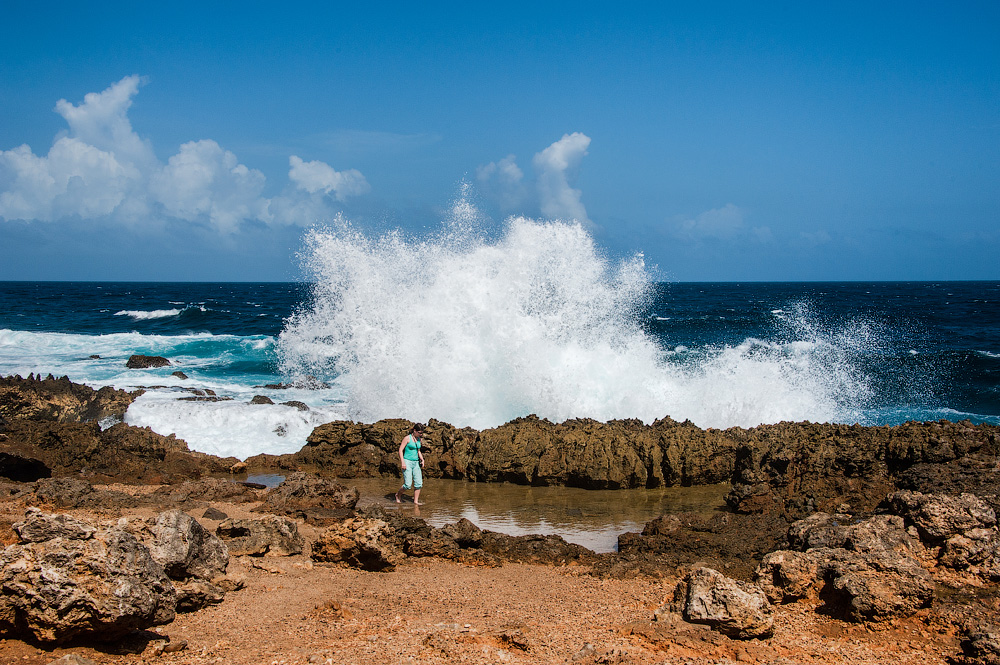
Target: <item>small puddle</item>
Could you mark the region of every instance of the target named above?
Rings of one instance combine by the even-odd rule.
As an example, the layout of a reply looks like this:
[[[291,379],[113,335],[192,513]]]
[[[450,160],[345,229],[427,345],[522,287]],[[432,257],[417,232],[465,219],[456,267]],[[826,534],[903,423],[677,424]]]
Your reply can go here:
[[[431,479],[426,481],[420,496],[425,505],[415,506],[412,502],[412,492],[404,492],[405,502],[397,505],[393,499],[399,480],[383,478],[339,480],[346,485],[357,487],[361,495],[360,506],[378,503],[388,510],[399,510],[423,519],[432,526],[440,527],[466,518],[482,529],[513,535],[537,534],[556,535],[597,552],[615,552],[619,533],[641,531],[645,523],[664,513],[692,512],[706,514],[722,509],[729,484],[689,487],[619,490],[590,490],[562,487],[535,487],[504,483],[474,483],[458,480]],[[255,475],[247,480],[274,487],[284,479],[279,475]]]

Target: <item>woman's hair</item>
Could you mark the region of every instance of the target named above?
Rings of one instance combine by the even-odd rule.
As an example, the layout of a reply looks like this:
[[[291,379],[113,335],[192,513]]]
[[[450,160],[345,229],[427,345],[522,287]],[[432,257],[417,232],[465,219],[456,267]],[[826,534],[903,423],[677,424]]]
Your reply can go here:
[[[416,432],[424,432],[426,428],[424,424],[418,422],[413,424],[410,430],[411,435]]]

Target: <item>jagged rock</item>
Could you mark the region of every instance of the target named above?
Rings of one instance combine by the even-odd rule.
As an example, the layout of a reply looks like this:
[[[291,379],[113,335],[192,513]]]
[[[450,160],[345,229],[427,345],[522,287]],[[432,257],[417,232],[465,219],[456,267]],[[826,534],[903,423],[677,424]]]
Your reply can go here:
[[[266,396],[260,395],[256,395],[250,400],[250,404],[259,405],[261,404],[266,405],[274,404],[273,400]]]
[[[446,535],[455,541],[458,546],[462,548],[478,548],[482,546],[483,540],[483,531],[477,526],[466,518],[462,518],[456,522],[441,527],[441,531]]]
[[[618,553],[635,557],[656,556],[658,569],[669,565],[677,567],[696,561],[704,562],[709,567],[726,567],[726,573],[741,579],[749,579],[765,554],[785,547],[788,524],[779,514],[750,514],[718,513],[711,515],[686,512],[660,516],[647,523],[641,533],[623,533],[618,536]],[[649,569],[645,562],[640,566]]]
[[[234,458],[225,460],[209,455],[190,451],[185,443],[172,435],[164,436],[154,433],[148,428],[139,428],[119,423],[103,431],[96,422],[85,423],[37,421],[20,419],[9,422],[8,435],[3,446],[8,452],[38,459],[52,470],[52,475],[83,475],[96,482],[118,482],[156,484],[200,477],[206,473],[222,472],[238,460]]]
[[[98,529],[92,525],[67,514],[47,514],[36,508],[29,508],[26,512],[24,521],[14,524],[13,529],[18,535],[22,543],[41,543],[58,538],[83,541],[92,538]]]
[[[566,542],[560,535],[540,535],[536,534],[513,536],[484,530],[481,549],[486,553],[504,561],[558,565],[563,565],[593,556],[592,551],[580,545]]]
[[[183,372],[178,370],[171,373],[171,375],[182,380],[187,380],[188,376]]]
[[[291,474],[277,487],[268,492],[263,504],[255,510],[302,519],[311,524],[325,525],[342,519],[350,513],[358,502],[360,494],[357,489],[347,487],[337,482],[320,478],[306,473],[299,472]]]
[[[96,489],[86,480],[70,477],[43,479],[27,485],[18,492],[17,497],[29,505],[64,509],[77,508],[117,508],[134,507],[141,503],[140,499],[118,491]]]
[[[26,379],[16,376],[0,377],[0,417],[6,421],[21,420],[71,422],[85,422],[98,421],[111,417],[121,418],[131,403],[142,391],[128,392],[107,387],[96,390],[84,385],[71,382],[68,377],[43,379],[32,376]]]
[[[25,521],[14,528],[36,539],[46,533],[61,534],[47,540],[28,540],[6,547],[0,555],[0,634],[48,643],[60,643],[82,635],[101,640],[113,640],[129,632],[167,623],[175,617],[176,593],[165,573],[142,544],[131,534],[119,528],[95,528],[79,521],[47,515],[30,509]]]
[[[893,427],[871,427],[807,423],[782,423],[745,430],[735,428],[725,431],[739,441],[736,451],[731,493],[727,497],[728,504],[739,512],[778,512],[793,520],[817,511],[834,512],[845,502],[862,512],[871,512],[887,494],[895,490],[894,476],[917,464],[942,463],[975,454],[995,454],[1000,451],[1000,430],[995,426],[939,421],[927,423],[912,422]]]
[[[922,537],[932,542],[939,542],[952,536],[964,534],[967,530],[994,527],[997,523],[995,511],[981,499],[972,494],[964,493],[957,496],[945,494],[924,494],[905,490],[894,493],[889,497],[888,502],[893,512],[902,516],[916,526]]]
[[[230,553],[235,556],[249,555],[254,556],[287,556],[302,553],[305,542],[295,522],[287,518],[276,516],[259,519],[226,519],[217,527],[216,532],[226,544]]]
[[[161,356],[154,356],[135,354],[130,356],[126,363],[126,367],[130,369],[134,369],[157,368],[171,365],[169,360]]]
[[[791,547],[802,552],[812,548],[840,548],[863,553],[895,552],[908,555],[917,545],[906,530],[903,518],[895,515],[879,515],[863,520],[844,514],[815,513],[809,517],[794,523],[789,527],[788,540]]]
[[[731,579],[713,569],[701,567],[687,574],[675,588],[672,600],[658,610],[655,616],[659,618],[665,612],[679,613],[686,622],[705,624],[727,636],[742,639],[770,637],[774,630],[774,609],[761,589],[755,585]]]
[[[387,522],[376,518],[354,517],[327,528],[312,545],[311,559],[321,562],[342,562],[360,569],[374,571],[392,571],[403,559],[405,555],[396,545],[396,535]]]
[[[801,552],[779,551],[765,556],[755,575],[755,580],[773,602],[788,602],[802,598],[821,599],[831,613],[851,621],[884,621],[892,618],[911,615],[931,602],[934,588],[928,574],[914,559],[893,553],[862,553],[839,548],[820,547]]]
[[[192,507],[203,505],[208,502],[244,503],[259,501],[261,497],[258,490],[243,483],[234,482],[219,478],[204,478],[204,479],[160,487],[151,494],[151,499],[158,503],[173,504]]]
[[[188,514],[178,510],[171,510],[158,514],[152,527],[153,540],[149,545],[150,551],[154,559],[161,564],[169,577],[175,580],[187,580],[193,578],[204,580],[211,580],[224,575],[229,561],[229,553],[226,545]]]
[[[218,521],[220,521],[228,519],[228,515],[224,512],[215,508],[210,506],[211,507],[206,508],[203,514],[203,518]]]
[[[964,535],[955,535],[947,540],[941,551],[938,563],[959,570],[966,570],[994,582],[1000,582],[1000,535],[995,528],[987,529],[968,529]]]
[[[988,625],[974,628],[965,635],[961,642],[962,654],[951,660],[958,665],[1000,665],[1000,629],[995,625]]]
[[[281,405],[295,408],[300,411],[309,411],[310,407],[303,402],[296,400],[288,400],[290,401],[281,402]]]
[[[204,580],[194,579],[182,584],[174,584],[177,594],[176,612],[184,613],[197,611],[210,605],[222,603],[226,595],[222,588]]]

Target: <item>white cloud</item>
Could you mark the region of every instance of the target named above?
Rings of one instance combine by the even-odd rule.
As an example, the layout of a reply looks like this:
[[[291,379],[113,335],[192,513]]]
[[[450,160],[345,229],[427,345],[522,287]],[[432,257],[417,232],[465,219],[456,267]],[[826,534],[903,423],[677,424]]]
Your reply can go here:
[[[68,129],[59,135],[46,155],[35,155],[27,144],[0,153],[0,219],[52,221],[72,217],[87,219],[107,218],[121,222],[136,222],[166,218],[205,223],[225,232],[235,231],[244,220],[267,222],[308,224],[335,211],[322,196],[330,195],[338,201],[368,192],[369,186],[362,173],[352,169],[338,172],[321,161],[304,162],[294,155],[291,160],[290,182],[296,186],[277,197],[265,198],[266,179],[263,173],[240,163],[236,156],[212,140],[187,141],[164,165],[156,157],[151,145],[133,130],[127,114],[142,82],[138,76],[128,76],[99,93],[88,93],[79,106],[61,99],[54,109],[67,121]],[[301,189],[316,199],[303,206]],[[310,211],[308,218],[290,218],[296,211]],[[272,208],[284,212],[279,217],[272,213]]]
[[[339,172],[324,162],[318,161],[305,162],[299,157],[292,155],[290,159],[290,165],[289,178],[298,188],[311,194],[323,193],[328,195],[332,194],[337,200],[342,201],[351,196],[357,196],[368,192],[370,187],[366,179],[359,171],[352,169]]]
[[[505,211],[527,212],[524,207],[536,206],[541,215],[548,218],[578,221],[586,225],[592,225],[582,201],[582,191],[573,188],[571,184],[592,140],[581,132],[571,134],[567,134],[534,156],[533,165],[536,176],[534,182],[526,182],[523,171],[517,165],[515,155],[510,155],[499,161],[480,166],[477,170],[477,179],[485,194],[498,202]]]
[[[559,219],[570,219],[585,223],[591,223],[581,200],[582,191],[572,188],[570,183],[592,139],[579,132],[566,135],[535,155],[533,164],[538,176],[538,187],[541,209],[544,216]]]
[[[269,221],[268,200],[261,196],[266,181],[263,173],[240,164],[232,152],[223,149],[213,140],[201,140],[182,144],[179,153],[169,159],[167,165],[155,173],[150,183],[150,192],[169,216],[191,221],[205,219],[221,230],[234,231],[242,219]]]
[[[511,154],[497,162],[492,162],[486,165],[478,167],[476,172],[477,178],[486,195],[498,200],[503,210],[508,211],[514,210],[523,203],[526,197],[526,190],[524,182],[524,172],[517,166],[515,156]]]

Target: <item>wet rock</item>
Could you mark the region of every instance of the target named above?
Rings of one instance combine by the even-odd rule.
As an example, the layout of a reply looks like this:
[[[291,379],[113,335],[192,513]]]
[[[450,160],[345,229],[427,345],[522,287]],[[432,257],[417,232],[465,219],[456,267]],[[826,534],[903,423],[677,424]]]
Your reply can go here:
[[[171,375],[182,380],[187,380],[189,377],[183,372],[178,370],[171,373]]]
[[[724,567],[726,574],[745,580],[750,579],[765,554],[785,547],[788,524],[782,517],[772,514],[750,514],[719,513],[708,515],[687,512],[660,516],[647,523],[641,533],[623,533],[618,536],[618,554],[644,559],[638,569],[648,570],[678,568],[694,561],[700,561],[720,569]],[[655,563],[647,557],[655,557]]]
[[[226,544],[230,553],[235,556],[249,555],[254,556],[288,556],[302,553],[305,543],[304,539],[299,532],[296,523],[288,518],[274,516],[260,519],[227,519],[217,527],[216,533]]]
[[[7,452],[38,460],[51,470],[53,476],[81,475],[95,482],[113,482],[153,484],[175,482],[225,470],[235,459],[225,460],[189,450],[184,442],[173,436],[162,436],[146,428],[139,428],[119,423],[103,430],[95,423],[37,421],[20,419],[9,422],[7,438],[3,445]]]
[[[310,407],[303,402],[295,400],[288,400],[290,401],[281,402],[281,405],[295,408],[300,411],[309,411]]]
[[[273,400],[266,396],[260,395],[256,395],[250,400],[250,404],[259,405],[261,404],[268,405],[274,404]]]
[[[142,391],[128,392],[107,387],[95,390],[87,386],[71,382],[68,377],[43,379],[32,375],[26,379],[16,376],[0,377],[0,418],[7,421],[20,420],[63,422],[91,422],[113,417],[121,418],[131,403]]]
[[[763,591],[755,585],[731,579],[710,568],[699,568],[686,575],[676,587],[671,601],[657,611],[657,618],[667,612],[677,612],[687,622],[707,625],[727,636],[739,639],[762,638],[772,636],[774,629],[774,610]]]
[[[968,455],[995,454],[1000,446],[1000,427],[941,421],[929,423],[909,423],[893,427],[871,427],[805,423],[782,423],[745,430],[733,429],[725,431],[738,440],[732,490],[726,500],[738,512],[778,512],[793,520],[817,511],[836,512],[838,506],[846,502],[861,512],[871,512],[888,493],[895,491],[894,477],[917,464],[942,464]]]
[[[477,526],[466,518],[462,518],[456,522],[445,526],[441,528],[442,532],[456,542],[457,545],[462,548],[478,548],[482,546],[483,540],[483,531]]]
[[[922,538],[932,542],[939,542],[952,536],[964,534],[968,530],[995,526],[997,523],[995,511],[981,499],[972,494],[964,493],[957,496],[945,494],[926,494],[904,490],[892,494],[887,501],[892,512],[902,516],[916,526]]]
[[[157,368],[171,365],[170,361],[164,357],[160,356],[154,356],[135,354],[130,356],[126,363],[126,367],[130,369],[136,369]]]
[[[396,535],[387,522],[377,518],[355,517],[329,527],[312,544],[311,559],[321,562],[341,562],[360,569],[374,571],[392,571],[406,556],[396,545]]]
[[[592,557],[594,553],[585,547],[565,541],[562,537],[555,535],[540,535],[536,534],[512,536],[484,530],[481,549],[486,553],[504,561],[558,565],[563,565]]]
[[[320,478],[310,474],[299,472],[291,474],[277,487],[268,492],[263,504],[255,510],[302,519],[311,524],[325,525],[341,520],[351,512],[359,500],[359,493],[357,489],[347,487],[337,482]]]
[[[119,528],[103,529],[30,510],[24,523],[16,524],[16,530],[32,534],[32,540],[8,546],[0,554],[0,580],[3,590],[0,600],[0,634],[47,643],[60,643],[81,636],[102,640],[113,640],[130,632],[169,622],[174,618],[176,593],[161,566],[154,561],[148,550],[131,534]],[[47,540],[38,540],[45,532],[63,534]]]

